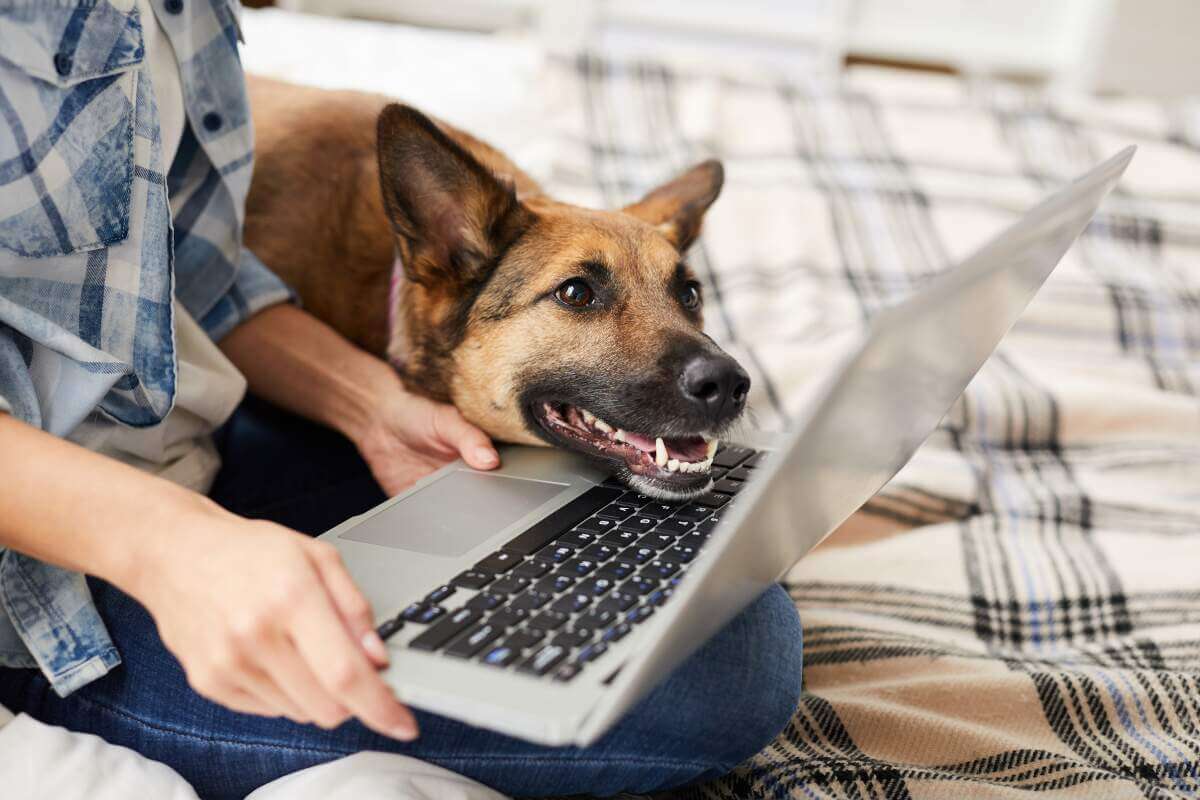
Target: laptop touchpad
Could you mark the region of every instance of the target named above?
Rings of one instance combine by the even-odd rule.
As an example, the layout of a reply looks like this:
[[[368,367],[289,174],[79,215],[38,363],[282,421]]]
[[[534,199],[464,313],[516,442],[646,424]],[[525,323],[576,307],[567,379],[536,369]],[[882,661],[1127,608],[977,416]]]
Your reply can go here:
[[[456,469],[396,504],[339,535],[340,538],[438,556],[459,556],[560,494],[569,484],[543,481]]]

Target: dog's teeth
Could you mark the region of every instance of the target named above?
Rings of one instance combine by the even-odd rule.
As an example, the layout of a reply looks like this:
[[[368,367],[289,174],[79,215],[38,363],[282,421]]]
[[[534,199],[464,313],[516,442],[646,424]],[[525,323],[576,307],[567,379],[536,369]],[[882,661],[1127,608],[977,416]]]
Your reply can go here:
[[[715,438],[707,442],[707,450],[706,455],[708,461],[711,465],[711,461],[715,455],[719,444],[719,440]]]
[[[711,469],[712,463],[712,458],[709,458],[701,462],[697,462],[696,467],[696,472],[707,472]]]
[[[615,441],[620,442],[625,442],[625,433],[622,429],[618,429],[613,433],[612,437]]]
[[[682,473],[690,473],[692,465],[688,462],[684,461],[680,461],[678,464],[678,471]]]
[[[696,462],[690,462],[680,466],[686,466],[686,471],[690,473],[698,472],[700,469],[700,464]]]
[[[667,450],[664,442],[661,437],[656,437],[656,456],[655,460],[657,465],[661,467],[665,466],[668,462]]]
[[[605,433],[610,433],[614,431],[613,427],[603,420],[599,418],[594,418],[592,423],[595,428]]]
[[[581,413],[582,417],[586,423],[591,424],[595,423],[597,418],[593,413],[585,409],[581,409]]]
[[[680,467],[680,462],[676,459],[671,459],[667,461],[666,466],[668,470],[674,472],[679,471]]]

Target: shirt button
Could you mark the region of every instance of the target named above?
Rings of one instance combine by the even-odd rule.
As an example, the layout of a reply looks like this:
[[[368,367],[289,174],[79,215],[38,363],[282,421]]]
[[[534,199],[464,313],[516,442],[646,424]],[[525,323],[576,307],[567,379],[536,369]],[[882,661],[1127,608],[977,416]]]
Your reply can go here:
[[[171,14],[180,14],[183,8],[183,0],[164,0],[164,9]]]
[[[205,129],[210,132],[214,132],[222,126],[223,120],[221,116],[215,112],[207,112],[202,118],[202,124]]]
[[[60,76],[65,77],[70,74],[73,64],[73,57],[69,54],[64,52],[60,52],[55,55],[53,60],[56,71]]]

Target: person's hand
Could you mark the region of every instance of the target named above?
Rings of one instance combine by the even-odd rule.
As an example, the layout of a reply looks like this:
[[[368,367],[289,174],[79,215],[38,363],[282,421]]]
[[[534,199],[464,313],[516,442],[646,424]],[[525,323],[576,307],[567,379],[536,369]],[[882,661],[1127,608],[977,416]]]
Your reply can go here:
[[[242,519],[201,498],[194,507],[172,515],[172,535],[157,537],[138,561],[137,572],[123,586],[151,611],[165,645],[181,662],[190,685],[201,695],[236,711],[267,716],[281,716],[327,728],[337,726],[352,716],[384,735],[408,741],[418,734],[412,713],[401,705],[377,672],[389,659],[386,648],[374,629],[371,610],[332,546],[269,522]]]
[[[499,456],[487,434],[466,420],[455,407],[412,394],[405,390],[397,379],[390,390],[383,393],[368,421],[351,436],[379,484],[389,496],[396,495],[422,477],[460,456],[474,469],[493,469],[499,465]]]

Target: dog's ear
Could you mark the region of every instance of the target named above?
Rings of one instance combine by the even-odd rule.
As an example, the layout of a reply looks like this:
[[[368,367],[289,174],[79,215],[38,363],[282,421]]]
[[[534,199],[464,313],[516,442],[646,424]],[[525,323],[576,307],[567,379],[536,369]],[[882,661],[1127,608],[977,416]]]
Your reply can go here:
[[[532,222],[535,216],[518,201],[513,185],[496,178],[492,173],[419,111],[404,105],[390,104],[380,114],[377,125],[377,147],[384,204],[394,230],[407,277],[414,282],[464,288],[486,277],[500,256]]]
[[[699,234],[704,214],[720,193],[724,177],[723,167],[719,161],[708,160],[693,167],[669,182],[653,190],[637,202],[622,210],[658,227],[680,252],[686,252]]]

